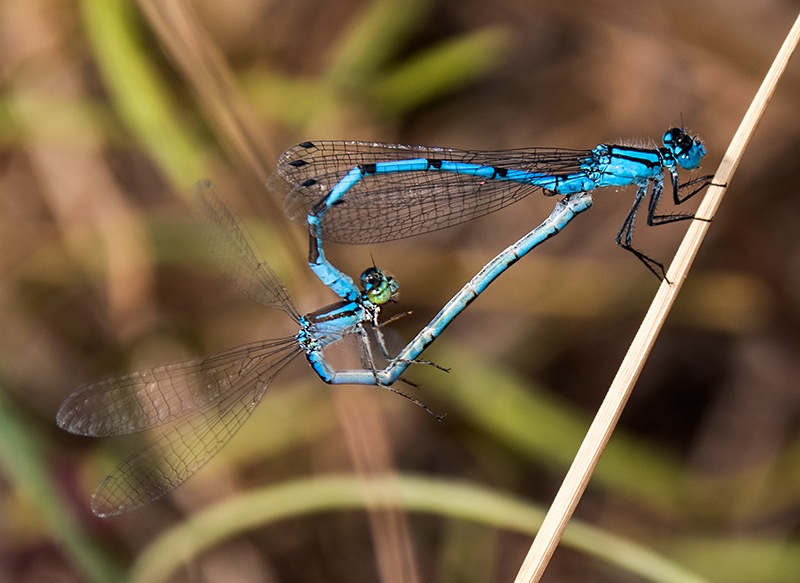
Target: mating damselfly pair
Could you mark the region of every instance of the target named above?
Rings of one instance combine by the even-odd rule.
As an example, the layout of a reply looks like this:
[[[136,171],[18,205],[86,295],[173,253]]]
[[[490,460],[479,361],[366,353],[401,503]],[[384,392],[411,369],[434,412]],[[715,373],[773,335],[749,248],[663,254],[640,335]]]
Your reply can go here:
[[[275,375],[296,356],[303,353],[316,374],[326,383],[373,385],[390,388],[421,355],[452,321],[505,270],[538,245],[561,231],[572,219],[592,206],[594,190],[635,185],[634,201],[615,239],[617,244],[634,254],[659,278],[666,276],[662,264],[633,246],[633,228],[637,213],[648,195],[646,222],[651,226],[692,218],[692,214],[658,214],[667,176],[674,205],[680,205],[710,183],[708,175],[680,184],[677,169],[695,170],[706,153],[702,143],[679,127],[666,131],[659,148],[601,144],[590,150],[534,149],[482,151],[343,141],[304,142],[283,153],[268,187],[284,195],[287,215],[307,225],[309,232],[309,266],[319,279],[341,298],[337,303],[303,316],[297,311],[282,283],[261,256],[244,226],[209,181],[198,182],[194,193],[212,249],[236,286],[247,296],[265,306],[282,309],[299,327],[293,337],[248,344],[219,354],[137,372],[80,387],[65,400],[56,416],[59,426],[73,433],[96,437],[128,434],[157,428],[161,431],[140,450],[133,453],[102,481],[92,498],[92,510],[101,517],[124,513],[159,498],[188,479],[235,434],[264,395]],[[388,355],[381,336],[380,308],[395,298],[399,284],[373,265],[363,272],[358,285],[325,257],[324,241],[363,244],[391,240],[429,232],[477,218],[515,202],[536,191],[559,198],[553,211],[542,223],[504,250],[482,268],[398,354]],[[350,335],[359,338],[363,353],[363,369],[335,370],[324,356],[324,348]],[[388,364],[380,368],[373,353],[377,344]]]

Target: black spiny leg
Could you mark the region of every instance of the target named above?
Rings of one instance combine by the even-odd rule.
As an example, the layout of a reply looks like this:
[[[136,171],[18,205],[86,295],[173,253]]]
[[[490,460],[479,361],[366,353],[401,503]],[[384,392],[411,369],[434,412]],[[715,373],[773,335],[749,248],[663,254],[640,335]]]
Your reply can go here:
[[[636,248],[632,246],[633,231],[636,215],[639,207],[646,196],[648,185],[646,184],[639,187],[636,193],[633,204],[615,240],[616,244],[635,255],[659,280],[666,279],[665,269],[662,263],[655,260]],[[657,214],[657,208],[663,194],[663,180],[652,181],[652,189],[648,206],[647,221],[648,226],[656,226],[695,218],[694,213]],[[675,168],[670,169],[673,200],[676,206],[685,202],[712,184],[712,174],[696,178],[683,184],[678,184],[678,174]],[[681,196],[681,192],[693,186],[695,187],[685,195]]]
[[[665,270],[662,264],[632,246],[633,230],[637,212],[647,193],[648,184],[644,184],[637,189],[633,203],[615,239],[616,244],[622,248],[630,252],[635,256],[660,280],[665,279]],[[654,182],[650,205],[651,209],[654,207],[653,200],[657,202],[660,197],[663,190],[663,182]],[[650,212],[648,212],[648,224],[650,221]]]
[[[712,184],[711,180],[714,176],[708,175],[693,179],[683,184],[678,184],[678,174],[676,169],[672,168],[670,170],[673,199],[675,206],[679,205],[685,202]],[[648,226],[653,226],[671,223],[683,220],[690,220],[694,218],[694,213],[682,213],[657,215],[657,206],[663,193],[663,187],[658,189],[654,186],[650,201],[647,219]],[[682,197],[681,192],[693,186],[697,186]]]

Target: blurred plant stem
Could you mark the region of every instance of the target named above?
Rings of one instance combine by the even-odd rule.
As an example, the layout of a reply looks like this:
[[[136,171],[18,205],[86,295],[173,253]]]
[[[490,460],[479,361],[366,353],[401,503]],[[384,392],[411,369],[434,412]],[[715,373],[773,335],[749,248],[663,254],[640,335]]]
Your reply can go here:
[[[189,187],[204,173],[204,165],[196,146],[198,141],[192,138],[185,124],[180,124],[180,117],[170,98],[170,90],[161,79],[140,39],[141,35],[132,5],[121,0],[83,0],[82,5],[83,19],[93,51],[112,101],[121,118],[180,193],[189,191]]]
[[[84,533],[82,528],[68,511],[66,502],[53,487],[54,481],[51,470],[50,452],[40,444],[48,443],[48,439],[37,429],[36,423],[9,398],[4,387],[0,385],[0,463],[17,493],[26,498],[47,524],[49,530],[79,566],[88,580],[99,582],[124,581],[123,571],[95,541]]]

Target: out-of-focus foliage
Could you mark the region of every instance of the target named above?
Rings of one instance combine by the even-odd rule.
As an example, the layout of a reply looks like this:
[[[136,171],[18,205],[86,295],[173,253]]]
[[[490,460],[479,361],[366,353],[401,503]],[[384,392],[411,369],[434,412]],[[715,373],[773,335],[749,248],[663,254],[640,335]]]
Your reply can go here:
[[[278,152],[302,139],[343,138],[487,149],[538,146],[582,148],[620,140],[655,143],[666,128],[681,124],[704,137],[709,154],[701,170],[712,173],[794,16],[791,2],[630,2],[322,1],[154,2],[31,0],[0,5],[0,580],[117,580],[126,570],[163,575],[185,560],[183,579],[278,581],[508,581],[522,560],[539,510],[548,505],[657,285],[655,279],[612,243],[632,197],[629,191],[599,193],[593,210],[504,275],[425,354],[452,373],[418,365],[407,374],[421,389],[403,388],[447,416],[443,424],[386,390],[322,385],[301,361],[284,371],[245,427],[211,464],[168,498],[120,519],[99,522],[86,510],[93,485],[132,443],[96,442],[63,434],[52,421],[60,400],[82,382],[293,332],[289,320],[240,299],[192,248],[189,184],[210,177],[247,219],[264,253],[304,312],[334,300],[305,267],[304,231],[281,215],[281,203],[261,186]],[[798,67],[791,66],[745,158],[693,272],[576,515],[579,521],[556,553],[545,581],[796,581],[800,477],[800,288]],[[401,281],[396,332],[409,339],[490,257],[547,216],[553,200],[540,197],[472,223],[416,238],[364,248],[330,245],[331,256],[353,276],[374,261]],[[635,232],[649,254],[667,259],[684,229],[679,225]],[[397,504],[379,505],[393,481],[369,479],[396,472]],[[163,543],[197,537],[165,559]],[[365,476],[364,491],[354,492],[354,476]]]

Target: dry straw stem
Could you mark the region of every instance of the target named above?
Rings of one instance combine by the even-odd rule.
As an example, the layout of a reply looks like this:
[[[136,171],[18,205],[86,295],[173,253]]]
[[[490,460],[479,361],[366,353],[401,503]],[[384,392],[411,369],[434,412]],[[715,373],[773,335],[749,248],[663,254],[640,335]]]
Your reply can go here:
[[[240,164],[254,176],[259,184],[265,184],[270,173],[262,161],[276,158],[276,154],[260,133],[251,129],[258,127],[257,117],[250,109],[244,96],[240,94],[233,73],[201,25],[191,4],[185,0],[169,2],[160,2],[153,0],[139,0],[139,6],[171,57],[188,80],[218,137],[236,157]]]
[[[696,214],[699,219],[692,222],[667,273],[667,281],[663,281],[593,421],[515,579],[516,583],[539,581],[582,495],[602,452],[607,444],[647,357],[677,295],[723,197],[729,183],[747,145],[800,39],[800,17],[797,18],[731,142],[712,183]]]

